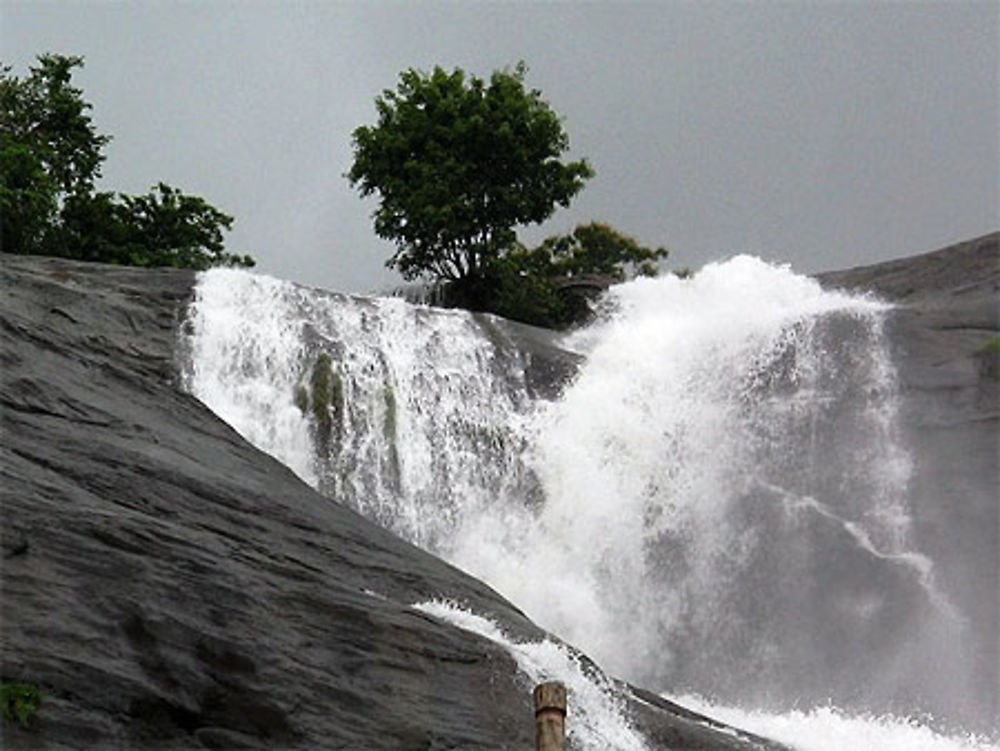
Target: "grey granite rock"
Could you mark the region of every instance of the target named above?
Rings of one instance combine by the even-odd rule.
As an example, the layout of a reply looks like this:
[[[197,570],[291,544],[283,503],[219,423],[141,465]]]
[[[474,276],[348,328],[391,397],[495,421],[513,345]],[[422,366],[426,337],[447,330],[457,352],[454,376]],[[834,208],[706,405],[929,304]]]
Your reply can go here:
[[[900,379],[903,441],[912,458],[913,472],[909,486],[918,548],[935,562],[934,577],[966,621],[962,636],[969,686],[956,687],[943,680],[927,689],[939,691],[942,704],[952,696],[976,696],[975,700],[952,707],[952,714],[980,726],[1000,726],[1000,384],[994,375],[1000,351],[994,347],[1000,331],[1000,234],[995,233],[937,251],[886,263],[819,275],[824,286],[872,292],[896,305],[886,325]]]

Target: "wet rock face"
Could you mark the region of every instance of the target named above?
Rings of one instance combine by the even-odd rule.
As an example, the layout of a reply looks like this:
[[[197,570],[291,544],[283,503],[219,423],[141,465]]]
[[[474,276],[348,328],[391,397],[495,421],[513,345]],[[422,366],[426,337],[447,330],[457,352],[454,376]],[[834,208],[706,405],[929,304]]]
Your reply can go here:
[[[46,696],[34,733],[4,727],[14,745],[53,748],[84,743],[125,747],[314,747],[320,738],[331,746],[405,748],[474,745],[473,737],[528,743],[530,723],[513,723],[527,701],[519,692],[512,661],[487,642],[437,623],[406,606],[439,593],[451,593],[484,610],[499,611],[528,634],[536,630],[488,588],[312,493],[282,466],[257,452],[174,383],[173,357],[178,319],[194,280],[188,273],[80,266],[49,260],[5,258],[3,329],[3,678],[37,682]]]
[[[516,639],[540,639],[544,634],[490,588],[315,493],[279,463],[257,451],[176,384],[174,353],[194,278],[185,271],[126,269],[48,259],[2,256],[0,309],[2,573],[0,679],[38,684],[45,701],[28,730],[2,722],[4,748],[350,748],[355,749],[530,748],[534,738],[529,689],[511,657],[494,643],[411,609],[410,604],[444,596],[494,618]],[[634,702],[634,719],[649,735],[692,748],[763,748],[661,705]]]
[[[887,329],[900,381],[903,440],[914,462],[909,491],[919,549],[935,562],[934,579],[965,620],[961,640],[965,647],[966,673],[973,685],[958,687],[940,681],[941,698],[963,695],[978,697],[970,703],[953,707],[953,716],[966,717],[971,724],[988,727],[1000,720],[1000,503],[1000,382],[992,376],[1000,351],[989,346],[1000,333],[1000,234],[996,233],[931,253],[888,263],[820,275],[824,286],[871,291],[895,304]]]

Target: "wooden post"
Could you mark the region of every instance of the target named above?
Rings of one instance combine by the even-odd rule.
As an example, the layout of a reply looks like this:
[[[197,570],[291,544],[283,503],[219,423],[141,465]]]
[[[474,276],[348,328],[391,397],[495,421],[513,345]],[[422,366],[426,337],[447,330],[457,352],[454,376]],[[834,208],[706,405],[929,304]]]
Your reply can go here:
[[[556,682],[548,682],[537,685],[533,692],[536,722],[536,751],[564,751],[565,719],[567,711],[567,693],[566,688],[563,684]]]

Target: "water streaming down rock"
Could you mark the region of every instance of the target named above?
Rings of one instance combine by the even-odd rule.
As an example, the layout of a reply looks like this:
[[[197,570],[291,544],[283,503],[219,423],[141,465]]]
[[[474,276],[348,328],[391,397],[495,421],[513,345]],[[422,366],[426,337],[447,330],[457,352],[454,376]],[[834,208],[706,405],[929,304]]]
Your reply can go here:
[[[521,464],[528,430],[521,424],[531,405],[520,353],[494,329],[485,328],[465,313],[415,307],[395,298],[359,298],[327,293],[240,271],[217,270],[202,276],[191,318],[189,389],[257,446],[280,459],[321,492],[346,503],[413,542],[436,551],[446,546],[460,514],[471,514],[476,504],[498,496],[531,497],[530,475]]]
[[[490,582],[542,624],[594,655],[609,671],[661,690],[690,691],[776,709],[830,699],[844,706],[882,711],[948,710],[961,681],[936,689],[925,680],[936,671],[962,669],[947,647],[961,638],[962,622],[934,583],[931,562],[912,547],[907,504],[908,458],[897,434],[895,374],[882,339],[883,304],[821,290],[815,282],[747,257],[704,268],[694,279],[641,280],[613,290],[601,321],[562,343],[585,358],[577,376],[556,400],[531,398],[524,355],[487,319],[382,300],[331,295],[235,270],[203,274],[191,318],[189,389],[238,430],[326,493]]]
[[[909,461],[895,434],[896,385],[882,337],[882,304],[822,291],[814,282],[748,257],[705,269],[695,280],[640,281],[617,289],[608,302],[615,310],[604,322],[570,339],[587,357],[578,377],[557,402],[539,408],[531,461],[545,493],[542,507],[519,518],[513,534],[510,509],[466,519],[454,559],[500,588],[547,626],[585,647],[607,667],[646,685],[694,689],[758,706],[834,700],[843,704],[911,711],[923,701],[921,683],[929,674],[912,650],[922,623],[958,634],[944,598],[933,586],[931,563],[911,547],[906,501]],[[560,572],[543,582],[532,575],[537,570]]]
[[[416,603],[415,609],[482,636],[501,645],[511,653],[533,686],[548,680],[557,679],[564,683],[573,697],[572,718],[567,730],[568,742],[572,748],[600,749],[606,747],[610,739],[614,739],[615,747],[621,751],[647,751],[647,741],[629,724],[623,695],[619,689],[582,656],[566,646],[549,640],[525,643],[513,640],[492,620],[470,612],[453,602],[441,601]]]

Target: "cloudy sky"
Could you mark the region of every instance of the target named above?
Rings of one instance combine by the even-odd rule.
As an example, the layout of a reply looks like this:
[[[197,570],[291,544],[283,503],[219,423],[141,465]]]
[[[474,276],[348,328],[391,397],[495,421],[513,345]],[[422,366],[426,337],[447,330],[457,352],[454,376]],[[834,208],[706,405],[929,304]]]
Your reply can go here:
[[[375,120],[373,98],[407,68],[458,67],[482,76],[523,59],[529,67],[528,84],[540,90],[564,120],[574,158],[586,156],[598,172],[571,207],[522,235],[531,242],[591,220],[607,221],[645,244],[671,247],[671,265],[691,267],[746,251],[810,272],[915,254],[997,229],[1000,183],[999,3],[994,2],[496,2],[258,2],[246,0],[191,2],[0,2],[0,58],[21,75],[39,52],[85,55],[87,67],[77,75],[100,131],[114,135],[103,171],[103,188],[142,193],[160,179],[203,197],[237,218],[228,248],[254,255],[265,273],[346,292],[384,288],[399,278],[382,267],[391,250],[371,229],[372,200],[362,201],[343,177],[351,162],[351,131]]]

